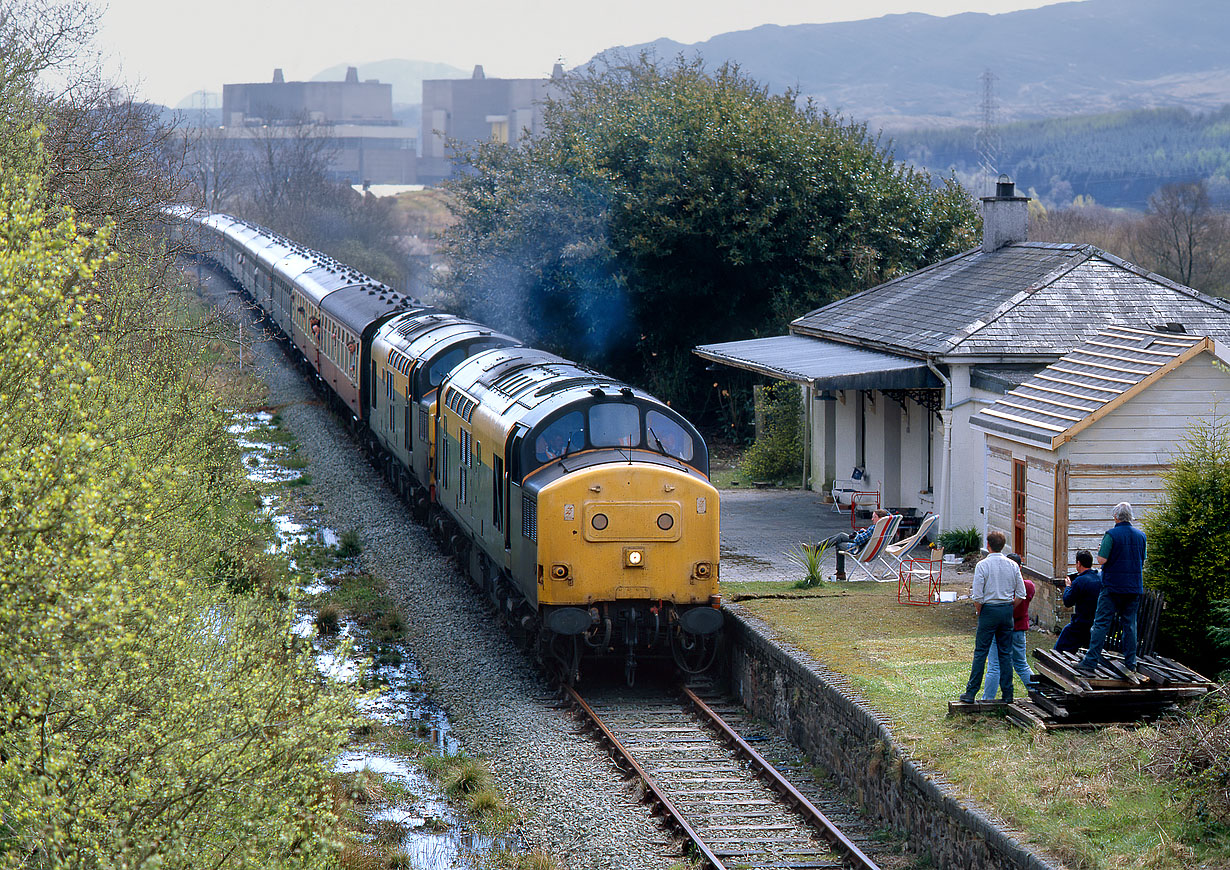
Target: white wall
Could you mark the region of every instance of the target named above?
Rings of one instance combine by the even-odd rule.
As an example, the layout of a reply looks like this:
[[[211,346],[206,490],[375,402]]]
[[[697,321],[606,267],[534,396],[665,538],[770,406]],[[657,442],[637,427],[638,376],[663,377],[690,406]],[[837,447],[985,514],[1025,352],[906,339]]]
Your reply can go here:
[[[1137,521],[1165,495],[1162,476],[1188,432],[1190,422],[1209,418],[1218,404],[1223,414],[1230,406],[1230,374],[1218,369],[1207,352],[1180,367],[1077,435],[1066,446],[1070,465],[1069,552],[1085,547],[1096,553],[1104,531],[1114,523],[1109,514],[1115,504],[1126,500],[1133,505]]]
[[[871,487],[881,490],[885,506],[915,508],[921,513],[934,510],[933,494],[927,491],[928,426],[933,426],[932,477],[935,486],[939,486],[942,428],[934,414],[913,400],[907,399],[904,406],[875,390],[865,401],[866,453],[864,460]],[[836,391],[836,401],[812,401],[811,455],[812,488],[818,490],[830,478],[847,479],[858,461],[859,390]]]

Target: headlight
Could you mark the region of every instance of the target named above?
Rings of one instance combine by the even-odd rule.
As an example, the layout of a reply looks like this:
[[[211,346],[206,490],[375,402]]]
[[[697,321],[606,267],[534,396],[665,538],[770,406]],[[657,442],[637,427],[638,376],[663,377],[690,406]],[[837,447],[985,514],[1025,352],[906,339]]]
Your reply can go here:
[[[644,551],[639,548],[625,548],[624,553],[624,561],[626,567],[635,568],[643,567],[644,563]]]

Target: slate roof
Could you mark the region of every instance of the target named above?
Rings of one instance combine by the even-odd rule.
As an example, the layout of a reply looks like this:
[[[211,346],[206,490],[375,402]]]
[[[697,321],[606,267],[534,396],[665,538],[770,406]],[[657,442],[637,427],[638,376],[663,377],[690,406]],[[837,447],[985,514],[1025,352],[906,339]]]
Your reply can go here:
[[[970,418],[972,427],[1050,449],[1054,449],[1176,368],[1206,351],[1222,358],[1226,352],[1225,346],[1205,336],[1115,327],[1104,330]]]
[[[814,310],[791,323],[791,333],[857,343],[865,347],[913,356],[993,358],[1002,359],[1056,357],[1068,352],[1085,337],[1111,324],[1146,329],[1170,322],[1183,324],[1187,332],[1230,342],[1230,303],[1200,294],[1089,245],[1025,242],[1005,246],[991,253],[976,249]]]

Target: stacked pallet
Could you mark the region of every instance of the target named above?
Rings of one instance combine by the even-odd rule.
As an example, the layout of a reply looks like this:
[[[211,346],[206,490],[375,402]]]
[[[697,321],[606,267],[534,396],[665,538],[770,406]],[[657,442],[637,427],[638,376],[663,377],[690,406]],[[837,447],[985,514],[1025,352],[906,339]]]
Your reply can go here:
[[[1029,697],[1006,707],[1007,718],[1022,727],[1049,730],[1068,728],[1102,727],[1114,724],[1130,724],[1155,718],[1179,702],[1199,697],[1216,687],[1212,681],[1173,659],[1154,654],[1137,657],[1138,682],[1133,682],[1119,653],[1103,652],[1104,663],[1092,674],[1076,670],[1083,654],[1040,649],[1034,651],[1037,686],[1029,692]]]

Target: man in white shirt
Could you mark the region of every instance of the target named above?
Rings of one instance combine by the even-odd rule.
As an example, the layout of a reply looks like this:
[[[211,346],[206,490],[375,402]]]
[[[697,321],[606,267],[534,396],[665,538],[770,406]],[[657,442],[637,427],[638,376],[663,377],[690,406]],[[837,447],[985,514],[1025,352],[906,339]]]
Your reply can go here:
[[[1000,662],[1000,686],[1003,700],[1011,704],[1013,700],[1011,649],[1014,624],[1013,609],[1016,602],[1026,599],[1026,591],[1019,567],[1002,553],[1007,537],[1000,531],[991,531],[986,538],[989,555],[976,566],[971,597],[975,603],[978,620],[974,655],[969,682],[960,700],[965,703],[973,703],[982,682],[991,641],[995,640]]]

